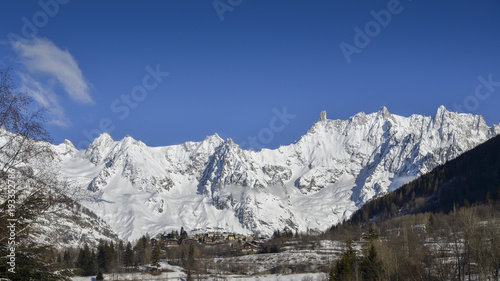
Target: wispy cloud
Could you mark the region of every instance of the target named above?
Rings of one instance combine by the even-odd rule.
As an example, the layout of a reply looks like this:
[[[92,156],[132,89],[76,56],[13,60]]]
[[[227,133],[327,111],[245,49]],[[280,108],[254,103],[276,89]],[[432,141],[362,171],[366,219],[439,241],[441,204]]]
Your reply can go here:
[[[52,118],[49,123],[62,127],[67,127],[71,124],[70,120],[66,116],[64,110],[60,104],[56,94],[53,90],[52,87],[43,85],[28,74],[19,73],[19,78],[20,76],[22,82],[21,91],[27,91],[33,98],[36,101],[43,107],[49,110],[49,114],[50,114]]]
[[[34,38],[30,40],[19,40],[12,43],[12,47],[19,57],[19,60],[23,66],[18,73],[22,83],[21,90],[26,91],[43,107],[48,108],[51,119],[49,123],[62,127],[68,127],[71,123],[70,119],[66,116],[64,108],[61,105],[56,88],[62,88],[73,101],[82,104],[89,104],[93,102],[90,92],[90,86],[81,71],[75,58],[70,54],[68,50],[63,50],[55,45],[51,40],[43,38]]]
[[[90,93],[90,89],[89,84],[84,77],[75,59],[67,50],[63,50],[58,47],[50,40],[43,38],[34,38],[30,40],[21,40],[14,42],[12,47],[21,58],[21,62],[30,72],[49,76],[56,79],[68,95],[75,101],[84,104],[93,103]]]

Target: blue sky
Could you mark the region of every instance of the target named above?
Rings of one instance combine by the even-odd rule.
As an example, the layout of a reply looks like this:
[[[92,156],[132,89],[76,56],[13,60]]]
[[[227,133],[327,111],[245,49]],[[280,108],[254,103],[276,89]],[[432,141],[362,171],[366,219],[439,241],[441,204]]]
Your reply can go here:
[[[67,138],[81,149],[104,128],[117,140],[128,134],[152,146],[176,144],[188,141],[199,141],[216,132],[223,138],[229,137],[246,148],[275,147],[291,143],[305,133],[316,120],[322,110],[326,110],[329,119],[345,119],[361,111],[371,113],[386,105],[391,113],[408,116],[414,113],[432,115],[441,104],[450,110],[484,115],[489,126],[500,121],[500,1],[409,1],[275,1],[227,0],[205,1],[122,1],[43,0],[38,1],[1,1],[0,50],[0,65],[13,67],[18,88],[30,91],[38,103],[51,108],[48,128],[57,144]]]

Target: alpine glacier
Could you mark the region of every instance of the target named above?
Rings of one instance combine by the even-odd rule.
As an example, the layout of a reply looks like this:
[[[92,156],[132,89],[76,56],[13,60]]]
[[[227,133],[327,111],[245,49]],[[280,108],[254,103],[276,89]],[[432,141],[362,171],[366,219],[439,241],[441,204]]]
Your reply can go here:
[[[182,227],[192,232],[219,230],[244,234],[270,236],[275,230],[287,228],[296,231],[323,230],[347,218],[363,204],[372,198],[394,189],[500,133],[500,124],[489,128],[481,116],[449,112],[442,105],[433,116],[414,115],[407,117],[390,114],[385,106],[373,114],[358,113],[347,120],[328,120],[324,111],[306,134],[295,143],[272,150],[264,149],[259,151],[243,150],[230,139],[224,140],[216,134],[207,137],[202,141],[162,147],[151,147],[128,136],[117,142],[105,133],[96,138],[86,150],[78,150],[67,140],[56,147],[63,175],[86,187],[99,200],[83,203],[109,224],[121,239],[134,240],[147,233],[151,235]]]

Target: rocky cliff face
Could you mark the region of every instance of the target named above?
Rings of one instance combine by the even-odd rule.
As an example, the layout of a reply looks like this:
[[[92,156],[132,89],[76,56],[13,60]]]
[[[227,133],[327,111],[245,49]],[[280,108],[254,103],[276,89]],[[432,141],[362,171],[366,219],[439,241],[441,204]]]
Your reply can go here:
[[[433,116],[414,115],[405,117],[390,114],[384,106],[378,112],[370,114],[359,113],[347,120],[328,120],[325,111],[308,132],[296,143],[273,150],[250,151],[242,149],[230,139],[224,140],[215,134],[200,142],[190,142],[179,145],[163,147],[150,147],[129,137],[114,142],[107,133],[94,140],[86,151],[77,151],[68,141],[59,146],[63,173],[78,181],[101,199],[99,204],[88,206],[109,223],[122,239],[134,239],[147,232],[151,235],[182,226],[191,231],[206,230],[217,228],[248,234],[270,235],[275,230],[287,227],[299,231],[314,229],[322,230],[347,217],[361,205],[375,196],[391,190],[474,147],[500,133],[500,124],[489,128],[481,116],[449,112],[441,106]]]

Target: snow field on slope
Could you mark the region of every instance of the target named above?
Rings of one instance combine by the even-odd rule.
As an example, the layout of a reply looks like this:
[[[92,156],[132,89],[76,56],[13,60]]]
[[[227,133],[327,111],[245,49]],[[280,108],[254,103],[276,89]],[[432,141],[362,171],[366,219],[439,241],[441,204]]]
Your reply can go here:
[[[92,209],[110,223],[122,239],[134,240],[146,233],[152,235],[184,226],[186,230],[200,231],[220,228],[226,231],[269,236],[276,230],[286,227],[303,232],[312,229],[324,230],[346,218],[364,203],[374,197],[394,189],[493,136],[497,127],[490,129],[480,116],[448,112],[444,107],[440,107],[433,116],[414,115],[407,117],[390,114],[385,107],[372,114],[359,113],[347,120],[328,120],[325,113],[298,142],[271,150],[251,151],[243,150],[230,139],[224,141],[218,135],[208,136],[202,141],[164,147],[149,147],[129,137],[114,142],[109,135],[103,134],[92,143],[86,151],[61,152],[67,175],[86,186],[92,182],[97,195],[102,197],[100,204],[94,204]],[[70,149],[71,145],[66,142],[60,148]]]

